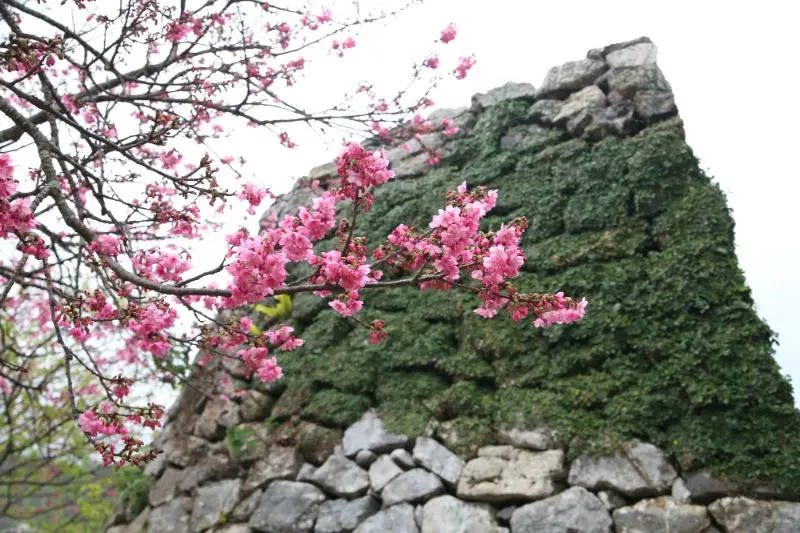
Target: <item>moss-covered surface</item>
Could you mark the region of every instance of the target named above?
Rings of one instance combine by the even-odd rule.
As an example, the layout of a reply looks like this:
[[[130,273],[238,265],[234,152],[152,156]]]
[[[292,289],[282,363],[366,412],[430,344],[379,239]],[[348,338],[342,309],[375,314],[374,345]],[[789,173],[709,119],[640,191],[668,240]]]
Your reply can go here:
[[[297,417],[342,430],[370,407],[378,408],[391,429],[417,435],[438,424],[440,436],[466,453],[492,439],[493,429],[503,424],[546,425],[557,430],[571,457],[636,437],[653,443],[670,453],[684,470],[708,467],[720,474],[752,482],[768,481],[800,493],[800,416],[793,406],[792,390],[772,356],[773,333],[758,317],[734,252],[733,222],[721,190],[700,169],[677,118],[658,123],[627,139],[610,138],[594,144],[574,139],[537,151],[499,152],[499,140],[508,129],[525,121],[528,106],[512,102],[490,107],[478,119],[472,135],[461,140],[448,164],[420,178],[391,182],[377,190],[373,211],[360,220],[372,244],[379,243],[399,223],[425,225],[442,205],[446,190],[464,181],[498,187],[501,199],[487,226],[524,214],[531,223],[523,244],[529,260],[518,284],[526,290],[559,291],[589,300],[589,314],[581,324],[542,330],[501,318],[487,321],[472,313],[475,303],[469,295],[401,289],[368,295],[361,320],[385,319],[390,337],[378,347],[368,343],[368,331],[342,319],[307,295],[296,299],[295,325],[306,346],[281,358],[288,387],[272,414],[278,418]]]

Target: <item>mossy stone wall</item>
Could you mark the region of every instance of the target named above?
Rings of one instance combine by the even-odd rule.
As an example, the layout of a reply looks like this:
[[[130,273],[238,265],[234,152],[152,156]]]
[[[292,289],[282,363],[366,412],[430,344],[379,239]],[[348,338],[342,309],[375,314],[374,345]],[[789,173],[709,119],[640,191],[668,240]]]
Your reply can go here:
[[[473,127],[455,143],[445,163],[417,178],[392,181],[377,190],[373,209],[360,223],[371,244],[379,244],[398,223],[424,226],[444,203],[445,192],[463,181],[499,188],[500,197],[496,211],[487,220],[488,228],[523,214],[531,223],[523,242],[528,261],[518,286],[531,291],[561,291],[590,300],[588,317],[580,324],[541,330],[503,318],[486,320],[472,313],[477,301],[461,293],[404,289],[368,294],[361,320],[383,319],[388,323],[389,338],[377,347],[368,343],[368,331],[340,318],[316,296],[301,295],[294,298],[294,324],[306,346],[281,358],[287,378],[282,400],[291,402],[296,418],[345,429],[371,407],[377,409],[393,430],[417,436],[426,431],[456,431],[463,454],[494,439],[495,429],[504,426],[546,426],[557,431],[570,455],[607,449],[624,440],[638,438],[665,448],[686,471],[709,467],[722,474],[752,482],[767,480],[786,486],[800,487],[800,415],[794,408],[791,388],[772,356],[773,333],[758,317],[734,251],[734,223],[719,186],[703,173],[685,138],[680,117],[658,121],[629,138],[610,136],[596,143],[557,135],[557,141],[509,152],[499,149],[501,138],[513,127],[527,122],[529,102],[511,99],[483,109]]]

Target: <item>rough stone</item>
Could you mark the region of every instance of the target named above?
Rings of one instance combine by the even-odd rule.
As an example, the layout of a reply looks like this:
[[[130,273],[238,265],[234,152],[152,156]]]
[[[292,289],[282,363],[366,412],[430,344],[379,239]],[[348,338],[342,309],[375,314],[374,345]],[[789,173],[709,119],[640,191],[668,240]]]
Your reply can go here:
[[[536,89],[529,83],[508,82],[502,86],[492,89],[486,93],[475,94],[472,98],[472,104],[473,108],[486,108],[506,100],[519,99],[523,99],[534,100],[536,96]]]
[[[681,478],[677,478],[674,482],[672,486],[671,495],[674,501],[681,503],[689,503],[691,500],[691,493],[687,487],[685,483]]]
[[[272,446],[269,451],[266,457],[255,462],[250,468],[245,482],[242,488],[245,491],[250,491],[262,486],[271,481],[278,480],[290,480],[296,477],[303,463],[300,455],[296,447],[281,446]]]
[[[227,455],[219,454],[214,454],[204,458],[197,463],[191,466],[183,471],[183,477],[178,486],[179,490],[187,492],[209,480],[214,479],[218,479],[231,469],[230,459]]]
[[[414,517],[416,525],[421,528],[422,526],[424,516],[423,505],[416,505],[414,509]]]
[[[444,492],[445,488],[440,478],[424,469],[420,468],[416,468],[403,473],[395,478],[386,485],[381,493],[384,507],[388,507],[399,503],[408,502],[414,503],[428,499]]]
[[[610,511],[628,505],[625,499],[614,491],[599,491],[597,494],[598,498],[602,501],[606,509]]]
[[[126,533],[146,533],[149,521],[150,513],[150,508],[145,508],[127,527]]]
[[[390,454],[391,459],[399,466],[404,469],[410,469],[416,467],[416,462],[408,451],[401,448],[393,450]]]
[[[547,126],[553,124],[553,120],[560,110],[563,103],[562,101],[553,99],[545,99],[541,100],[537,100],[529,109],[527,116],[528,120]]]
[[[670,114],[676,110],[673,93],[670,85],[657,65],[653,64],[614,71],[608,78],[609,93],[608,100],[612,105],[631,100],[637,116],[647,121]]]
[[[260,423],[248,423],[240,425],[234,429],[236,437],[235,442],[229,437],[227,441],[228,449],[230,456],[240,462],[249,462],[260,458],[266,455],[269,439],[268,431],[264,424]]]
[[[148,520],[147,533],[189,533],[189,510],[191,507],[191,498],[177,498],[164,505],[153,508],[149,514]]]
[[[317,466],[322,464],[334,453],[341,442],[342,438],[342,433],[340,431],[310,423],[305,423],[301,425],[299,436],[299,443],[300,451],[305,460]]]
[[[510,523],[512,532],[517,533],[551,532],[567,533],[611,533],[612,519],[599,499],[588,491],[580,487],[573,487],[549,498],[522,506],[513,513]]]
[[[162,475],[153,485],[149,494],[149,504],[155,507],[159,506],[173,499],[176,494],[178,485],[186,474],[183,470],[171,467],[167,467]]]
[[[627,47],[611,51],[605,57],[607,64],[613,69],[617,69],[644,66],[645,65],[655,64],[657,60],[657,47],[651,42],[641,42]]]
[[[736,485],[713,476],[708,471],[699,471],[685,475],[685,487],[690,492],[691,501],[702,504],[707,504],[720,498],[733,495],[737,490]]]
[[[357,498],[365,494],[370,485],[368,473],[354,462],[341,455],[332,455],[321,467],[316,470],[312,477],[312,481],[326,491],[337,496],[349,499]]]
[[[390,162],[390,169],[394,171],[396,179],[418,176],[425,173],[431,166],[428,162],[429,156],[427,153],[420,153],[416,155],[408,157],[408,153],[399,148],[398,151],[391,151],[387,156]],[[402,154],[406,154],[404,158]]]
[[[651,444],[639,443],[632,446],[626,446],[627,452],[619,451],[613,456],[607,456],[596,459],[585,456],[576,459],[570,468],[568,481],[571,486],[579,486],[594,490],[612,489],[629,498],[635,499],[652,496],[658,496],[668,492],[677,476],[675,471],[662,451]]]
[[[454,487],[458,481],[465,463],[454,453],[445,447],[434,439],[427,437],[419,437],[416,441],[413,451],[413,456],[416,462],[441,478],[449,486]]]
[[[356,454],[355,459],[356,464],[357,464],[363,468],[369,468],[372,463],[374,463],[378,456],[374,453],[368,450],[361,450]]]
[[[230,427],[234,427],[240,423],[239,407],[236,403],[230,400],[215,399],[207,403],[201,415],[195,424],[194,433],[199,436],[210,441],[217,441],[223,438],[225,434],[225,428]]]
[[[407,437],[390,433],[385,428],[383,423],[373,411],[368,411],[355,423],[345,431],[342,443],[344,454],[350,457],[355,456],[357,452],[363,449],[369,450],[377,453],[381,453],[405,446],[408,441]]]
[[[252,514],[248,523],[250,528],[262,533],[307,533],[311,532],[318,514],[319,507],[325,499],[323,492],[312,484],[278,480],[270,484],[263,494],[258,506]]]
[[[251,533],[251,530],[246,523],[240,523],[236,524],[228,524],[213,529],[208,532],[210,533]]]
[[[619,508],[613,512],[613,519],[616,533],[692,533],[705,532],[711,523],[706,508],[698,505],[681,504],[668,497],[662,497],[655,499],[641,501],[632,506]]]
[[[321,178],[325,177],[336,176],[338,172],[338,168],[335,162],[330,162],[325,164],[316,166],[309,171],[307,177],[312,180]]]
[[[208,454],[210,450],[210,443],[203,439],[193,436],[186,436],[179,438],[173,438],[166,441],[163,448],[164,453],[168,462],[183,467],[189,466]]]
[[[369,517],[380,511],[380,504],[371,494],[355,500],[330,500],[323,503],[320,507],[314,533],[348,533]]]
[[[555,97],[560,99],[565,97],[569,94],[591,84],[608,69],[605,61],[594,59],[581,60],[568,62],[562,65],[553,67],[547,72],[544,82],[537,92],[536,97],[538,99]]]
[[[797,533],[800,522],[800,503],[776,501],[771,502],[755,500],[743,497],[725,497],[710,504],[708,508],[714,519],[727,533]]]
[[[421,533],[498,533],[503,530],[494,520],[491,506],[464,502],[450,495],[442,495],[428,501],[423,507]]]
[[[354,530],[354,533],[419,533],[419,529],[415,521],[414,514],[414,509],[410,504],[402,503],[383,510],[368,518]]]
[[[590,50],[587,54],[587,58],[594,59],[603,59],[612,52],[644,43],[652,43],[651,39],[645,36],[643,36],[632,40],[611,44],[602,48]]]
[[[513,428],[503,428],[498,431],[498,439],[501,443],[511,445],[518,448],[522,448],[537,451],[542,451],[556,448],[557,444],[556,440],[551,432],[543,428],[531,430],[521,430]]]
[[[568,132],[578,138],[594,119],[606,106],[606,98],[601,89],[596,86],[590,86],[570,95],[561,108],[558,114],[553,119],[555,124],[564,124]]]
[[[492,502],[500,502],[520,500],[536,500],[548,497],[557,491],[557,484],[565,475],[563,450],[553,450],[538,452],[516,449],[510,446],[489,446],[479,449],[479,456],[466,464],[457,485],[457,495],[465,499]]]
[[[495,517],[498,522],[503,525],[508,525],[514,512],[515,512],[518,507],[513,505],[511,506],[505,507],[498,511]]]
[[[470,112],[467,107],[461,107],[459,108],[449,108],[436,110],[429,115],[426,119],[432,122],[437,126],[439,126],[443,120],[448,119],[452,120],[453,125],[462,129],[471,127],[474,123],[476,119],[476,115]]]
[[[240,417],[243,422],[249,422],[266,419],[266,418],[275,402],[275,398],[252,389],[248,389],[242,397],[240,409]]]
[[[560,131],[543,127],[535,124],[521,125],[512,128],[501,138],[500,142],[501,148],[505,150],[535,152],[557,143],[563,137]]]
[[[147,464],[144,469],[144,474],[153,479],[158,478],[162,473],[167,465],[166,456],[163,452],[154,459]]]
[[[296,477],[296,481],[302,481],[311,482],[316,471],[316,467],[309,463],[304,463],[301,467]]]
[[[263,493],[260,489],[253,492],[248,496],[237,504],[233,510],[231,516],[233,520],[245,522],[249,519],[257,506]]]
[[[199,488],[193,500],[193,505],[190,523],[192,533],[200,532],[220,523],[222,518],[233,510],[239,500],[241,485],[241,479],[225,480]]]
[[[379,492],[391,481],[404,472],[389,456],[382,455],[371,465],[368,473],[371,487],[374,491]]]

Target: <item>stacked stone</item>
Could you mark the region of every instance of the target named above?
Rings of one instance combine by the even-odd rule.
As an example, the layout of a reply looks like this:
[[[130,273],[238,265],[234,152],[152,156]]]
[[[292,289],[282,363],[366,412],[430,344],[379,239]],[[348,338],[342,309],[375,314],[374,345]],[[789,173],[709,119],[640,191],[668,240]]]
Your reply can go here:
[[[165,457],[147,471],[157,479],[150,492],[149,507],[129,524],[112,526],[107,533],[536,533],[541,532],[602,533],[796,533],[800,524],[800,503],[734,497],[737,488],[701,471],[680,477],[662,450],[645,443],[629,443],[609,457],[581,457],[567,465],[561,445],[545,430],[500,432],[501,445],[481,447],[475,456],[466,462],[438,441],[425,436],[412,439],[388,432],[376,414],[370,411],[344,432],[343,438],[333,450],[304,457],[298,446],[259,443],[257,453],[228,455],[220,445],[196,438],[189,447],[166,446]]]
[[[502,150],[534,150],[563,141],[567,138],[581,138],[588,141],[599,141],[610,135],[625,137],[633,135],[650,124],[678,114],[671,88],[657,64],[657,48],[647,37],[590,51],[585,59],[550,68],[540,89],[528,83],[510,82],[487,93],[474,95],[471,107],[437,110],[428,118],[435,123],[449,117],[459,128],[469,128],[481,110],[506,100],[523,100],[531,102],[527,123],[512,128],[501,141]],[[427,133],[389,151],[388,157],[398,178],[420,175],[429,168],[427,150],[440,150],[444,162],[452,154],[454,145],[440,133]],[[330,165],[315,168],[319,177],[331,171]]]
[[[742,498],[743,489],[703,472],[680,473],[661,450],[647,443],[630,442],[606,458],[581,457],[567,464],[563,445],[547,430],[500,429],[496,436],[500,445],[479,447],[462,458],[452,451],[459,436],[448,432],[446,420],[435,432],[414,438],[390,433],[372,410],[343,432],[308,421],[297,408],[298,399],[277,386],[247,385],[235,360],[226,358],[217,370],[205,367],[218,398],[207,400],[185,389],[153,447],[164,451],[144,472],[154,480],[145,509],[138,514],[122,508],[109,523],[108,533],[663,533],[797,533],[800,529],[800,507],[765,487]],[[508,130],[499,143],[504,150],[535,151],[570,138],[597,141],[609,135],[628,136],[657,121],[677,114],[671,89],[655,63],[656,47],[645,38],[590,51],[586,59],[551,68],[539,90],[526,83],[513,83],[474,97],[470,108],[436,111],[430,120],[450,119],[467,134],[483,110],[508,99],[530,103],[526,120]],[[388,149],[391,166],[399,179],[422,175],[429,170],[427,149],[439,149],[445,162],[456,153],[456,142],[440,133],[429,133]],[[311,201],[314,191],[300,187],[277,201],[271,212],[281,216]],[[331,163],[312,169],[309,180],[334,176],[337,168]],[[280,428],[266,420],[284,421]]]

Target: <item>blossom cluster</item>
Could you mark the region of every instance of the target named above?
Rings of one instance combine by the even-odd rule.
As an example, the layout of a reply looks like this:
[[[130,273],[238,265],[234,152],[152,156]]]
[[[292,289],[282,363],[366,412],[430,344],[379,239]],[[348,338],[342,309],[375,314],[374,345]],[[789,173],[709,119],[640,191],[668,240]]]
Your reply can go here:
[[[30,207],[30,200],[26,198],[11,199],[17,189],[17,182],[13,177],[14,168],[8,154],[0,154],[0,238],[5,239],[11,235],[27,233],[36,226]]]

